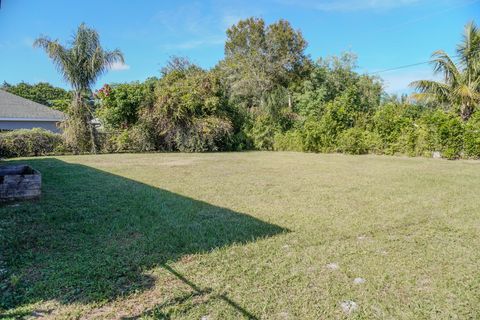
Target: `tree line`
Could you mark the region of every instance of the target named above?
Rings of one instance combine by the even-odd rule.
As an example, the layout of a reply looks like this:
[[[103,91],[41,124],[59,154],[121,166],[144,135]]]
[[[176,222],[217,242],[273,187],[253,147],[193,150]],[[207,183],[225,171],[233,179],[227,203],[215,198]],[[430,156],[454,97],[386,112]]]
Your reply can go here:
[[[417,92],[409,97],[399,97],[386,94],[380,77],[357,73],[355,54],[347,52],[338,57],[321,58],[315,61],[305,53],[307,42],[300,31],[294,29],[288,21],[280,20],[269,25],[261,18],[248,18],[227,29],[224,58],[211,69],[204,69],[182,57],[172,57],[158,75],[141,82],[109,84],[94,92],[92,88],[99,76],[108,70],[113,62],[123,62],[123,55],[119,50],[109,51],[103,49],[96,31],[84,25],[80,26],[69,48],[47,38],[39,38],[34,44],[47,52],[73,90],[69,92],[43,84],[31,86],[22,83],[16,86],[4,84],[4,89],[65,111],[69,118],[64,124],[65,148],[75,152],[170,151],[194,152],[248,150],[285,150],[315,152],[330,152],[422,155],[429,156],[436,152],[447,158],[480,158],[480,33],[473,21],[465,26],[463,41],[459,43],[456,56],[452,57],[440,50],[432,55],[433,72],[443,75],[443,82],[420,80],[411,84]],[[93,119],[100,119],[101,127],[97,125]]]

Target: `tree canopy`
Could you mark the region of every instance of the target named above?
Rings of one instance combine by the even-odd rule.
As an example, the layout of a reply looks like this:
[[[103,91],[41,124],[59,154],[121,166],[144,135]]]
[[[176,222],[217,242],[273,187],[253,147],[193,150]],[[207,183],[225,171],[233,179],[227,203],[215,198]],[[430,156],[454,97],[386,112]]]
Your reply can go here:
[[[69,118],[66,124],[66,140],[68,145],[84,151],[99,145],[104,151],[178,151],[187,152],[241,150],[290,150],[294,151],[430,155],[439,152],[446,158],[453,159],[461,157],[480,158],[480,58],[480,32],[473,22],[466,26],[463,41],[459,44],[456,56],[452,57],[441,51],[435,52],[432,59],[435,72],[442,75],[443,81],[420,80],[411,84],[419,90],[413,97],[388,95],[384,90],[380,77],[358,73],[356,54],[349,52],[331,57],[323,57],[314,61],[305,53],[307,43],[300,31],[294,29],[288,21],[280,20],[268,25],[262,18],[249,18],[240,21],[226,30],[225,57],[210,69],[205,69],[182,57],[172,57],[161,70],[158,78],[150,78],[143,82],[107,84],[93,94],[93,83],[115,62],[124,62],[119,50],[107,51],[101,47],[98,34],[84,25],[80,26],[69,47],[65,47],[47,38],[37,40],[36,45],[45,49],[73,90],[73,103],[68,107]],[[52,96],[66,93],[44,84],[30,87],[21,83],[17,89],[30,93],[32,99],[43,99],[48,102]],[[92,116],[101,120],[101,139],[95,139],[96,130],[91,122]],[[36,94],[36,89],[42,91],[41,95]]]

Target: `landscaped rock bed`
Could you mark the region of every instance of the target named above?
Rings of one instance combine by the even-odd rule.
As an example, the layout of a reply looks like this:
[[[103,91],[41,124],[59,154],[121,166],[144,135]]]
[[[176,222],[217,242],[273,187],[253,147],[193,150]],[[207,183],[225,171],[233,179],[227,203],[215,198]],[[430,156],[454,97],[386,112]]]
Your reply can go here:
[[[4,202],[7,201],[33,199],[38,198],[41,194],[41,173],[26,165],[7,165],[5,166],[0,166],[0,201]]]

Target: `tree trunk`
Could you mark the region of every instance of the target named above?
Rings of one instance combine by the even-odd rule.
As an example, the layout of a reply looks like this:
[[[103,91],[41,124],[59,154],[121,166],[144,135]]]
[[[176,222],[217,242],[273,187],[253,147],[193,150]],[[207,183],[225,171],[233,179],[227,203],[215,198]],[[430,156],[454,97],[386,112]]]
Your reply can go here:
[[[91,116],[87,106],[84,102],[81,92],[77,91],[76,90],[68,117],[64,124],[64,135],[66,143],[72,148],[75,153],[82,152],[90,152],[97,153],[96,133],[92,123],[91,122]]]

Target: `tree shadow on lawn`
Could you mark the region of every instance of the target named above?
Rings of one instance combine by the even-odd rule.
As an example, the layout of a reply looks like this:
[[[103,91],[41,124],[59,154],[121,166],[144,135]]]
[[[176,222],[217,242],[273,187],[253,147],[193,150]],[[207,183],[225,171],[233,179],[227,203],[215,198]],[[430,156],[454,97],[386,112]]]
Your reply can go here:
[[[248,215],[236,212],[82,165],[66,163],[57,159],[48,159],[23,160],[41,172],[43,181],[42,196],[39,201],[0,205],[0,256],[7,271],[0,275],[0,309],[7,310],[36,302],[54,299],[64,304],[108,301],[131,293],[145,290],[153,286],[154,280],[143,272],[157,266],[161,266],[197,291],[184,276],[180,277],[167,263],[176,261],[186,255],[205,252],[236,243],[245,243],[289,231],[278,226],[264,222]]]

